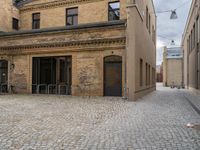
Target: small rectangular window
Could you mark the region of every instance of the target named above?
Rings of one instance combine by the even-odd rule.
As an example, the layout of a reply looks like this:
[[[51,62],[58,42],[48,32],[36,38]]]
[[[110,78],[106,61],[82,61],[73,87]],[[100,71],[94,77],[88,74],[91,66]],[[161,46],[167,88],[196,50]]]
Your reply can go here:
[[[108,7],[108,19],[109,21],[120,20],[120,2],[118,1],[116,2],[109,2]]]
[[[199,15],[196,20],[196,32],[195,30],[196,37],[196,41],[198,44],[199,40]]]
[[[156,33],[155,28],[156,27],[152,26],[152,39],[154,43],[155,45],[156,43]]]
[[[152,68],[152,85],[156,84],[155,83],[155,70],[156,69]]]
[[[19,20],[15,18],[13,18],[12,21],[12,28],[15,30],[19,30]]]
[[[194,23],[193,30],[193,41],[192,45],[193,43],[193,49],[195,46],[196,41],[195,30],[195,25]]]
[[[32,15],[32,29],[40,29],[40,13],[35,13],[33,14]]]
[[[189,53],[190,53],[192,48],[191,47],[191,33],[189,36]]]
[[[145,67],[146,71],[146,87],[148,84],[148,64],[146,62],[146,69]]]
[[[150,74],[151,71],[151,68],[149,64],[148,69],[148,85],[150,85],[151,76],[151,72]]]
[[[66,9],[66,24],[67,26],[74,25],[78,25],[78,8],[76,7],[77,8],[72,8]]]
[[[189,39],[188,37],[187,44],[187,53],[189,54],[190,47],[189,43],[190,45]]]
[[[143,61],[144,60],[140,59],[140,86],[143,86]]]
[[[146,7],[146,26],[148,30],[149,26],[148,28],[149,25],[149,16],[148,7]]]
[[[149,32],[151,35],[151,16],[149,14]]]

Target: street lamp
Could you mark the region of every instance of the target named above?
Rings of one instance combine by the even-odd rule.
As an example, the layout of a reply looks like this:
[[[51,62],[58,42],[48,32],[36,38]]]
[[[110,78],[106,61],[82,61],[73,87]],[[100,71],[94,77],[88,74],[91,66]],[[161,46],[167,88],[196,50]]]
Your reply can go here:
[[[176,12],[176,8],[175,10],[172,10],[171,13],[170,19],[177,19],[178,17]]]
[[[178,16],[176,12],[176,9],[174,10],[160,11],[156,12],[156,14],[167,13],[171,12],[170,18],[171,20],[178,19]]]
[[[173,45],[175,45],[175,41],[173,39],[171,42],[171,45],[175,46]]]

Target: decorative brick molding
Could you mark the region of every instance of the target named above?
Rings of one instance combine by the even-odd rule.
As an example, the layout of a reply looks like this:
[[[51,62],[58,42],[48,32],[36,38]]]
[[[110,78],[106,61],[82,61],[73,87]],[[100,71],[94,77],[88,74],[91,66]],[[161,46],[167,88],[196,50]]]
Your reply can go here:
[[[44,48],[48,50],[49,48],[61,48],[66,47],[69,49],[77,49],[78,52],[78,49],[86,50],[94,47],[97,49],[106,47],[109,48],[110,46],[111,50],[113,46],[116,47],[125,47],[126,41],[125,37],[121,37],[119,38],[98,39],[92,40],[72,41],[66,42],[54,42],[37,44],[27,45],[20,45],[10,46],[0,47],[0,53],[11,53],[17,51],[18,54],[23,53],[24,50],[33,49],[44,49]],[[56,49],[55,50],[54,52],[56,52]]]
[[[102,0],[60,0],[58,1],[50,2],[38,4],[29,5],[25,6],[21,6],[20,11],[23,13],[24,12],[36,10],[46,9],[58,7],[62,7],[78,5],[85,3],[90,3],[100,1],[104,1]]]

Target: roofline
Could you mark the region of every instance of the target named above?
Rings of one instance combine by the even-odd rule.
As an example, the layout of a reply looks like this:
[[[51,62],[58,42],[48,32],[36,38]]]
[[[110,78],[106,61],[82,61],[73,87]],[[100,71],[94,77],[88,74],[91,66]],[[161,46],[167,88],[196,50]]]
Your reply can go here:
[[[177,46],[173,47],[166,47],[166,49],[171,49],[180,48],[182,51],[182,47],[180,46]]]
[[[32,2],[34,0],[24,0],[20,2],[19,2],[14,6],[19,7],[20,7],[24,5],[25,4]]]
[[[102,22],[95,23],[81,24],[73,26],[56,27],[50,28],[39,29],[29,30],[20,31],[10,32],[1,32],[0,35],[0,39],[1,37],[16,36],[22,35],[37,34],[45,33],[56,32],[62,32],[70,30],[83,29],[94,28],[98,28],[109,27],[121,25],[125,27],[126,25],[126,20],[120,20],[116,21]]]
[[[182,38],[181,45],[183,45],[183,43],[186,37],[187,31],[189,24],[189,23],[191,19],[192,14],[194,10],[193,7],[194,9],[195,0],[192,0],[192,2],[190,8],[189,15],[188,13],[187,20],[185,26],[184,33],[183,31]]]
[[[166,57],[166,59],[183,59],[183,55],[182,57],[177,57],[171,58],[173,57],[169,58],[171,57]]]
[[[151,0],[153,6],[153,10],[156,17],[157,17],[155,9],[155,6],[153,0]]]

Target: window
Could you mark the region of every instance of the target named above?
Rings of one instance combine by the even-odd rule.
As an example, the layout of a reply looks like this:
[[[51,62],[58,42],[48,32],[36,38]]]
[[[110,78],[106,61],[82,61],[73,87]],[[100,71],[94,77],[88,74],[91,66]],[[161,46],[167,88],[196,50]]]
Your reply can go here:
[[[72,8],[66,9],[66,24],[67,26],[74,25],[78,25],[78,8],[76,7],[77,8]]]
[[[149,22],[149,16],[148,7],[146,7],[146,26],[148,30]]]
[[[13,18],[12,21],[12,28],[15,30],[19,30],[19,20],[15,18]]]
[[[196,42],[195,38],[196,40],[195,33],[195,25],[194,23],[193,30],[193,38],[192,45],[193,47],[192,48],[196,47],[195,46],[195,40]]]
[[[156,33],[155,28],[156,27],[152,26],[152,39],[155,44],[156,42]]]
[[[148,84],[148,64],[146,62],[146,87]]]
[[[196,22],[196,27],[195,32],[196,36],[195,34],[196,38],[196,42],[199,42],[199,33],[198,35],[199,31],[199,17],[197,17]]]
[[[150,73],[151,69],[150,64],[148,67],[148,85],[150,85],[151,75]]]
[[[109,21],[118,20],[120,19],[120,2],[118,1],[116,2],[109,2],[109,4],[108,8],[109,6],[108,11],[108,19]]]
[[[189,39],[188,37],[187,44],[187,52],[189,56],[190,45],[188,44],[190,44]]]
[[[149,25],[148,30],[149,28],[149,33],[151,33],[151,16],[149,14]]]
[[[143,86],[143,61],[144,60],[140,59],[140,86]]]
[[[191,49],[192,45],[191,47],[192,43],[191,45],[191,38],[192,40],[191,35],[190,33],[189,40],[189,52],[190,54],[192,47]]]
[[[197,22],[197,39],[199,43],[200,41],[200,20],[198,15]]]
[[[156,84],[155,83],[155,70],[156,69],[152,68],[152,85]]]
[[[32,29],[39,29],[40,27],[40,13],[36,13],[32,14]]]

